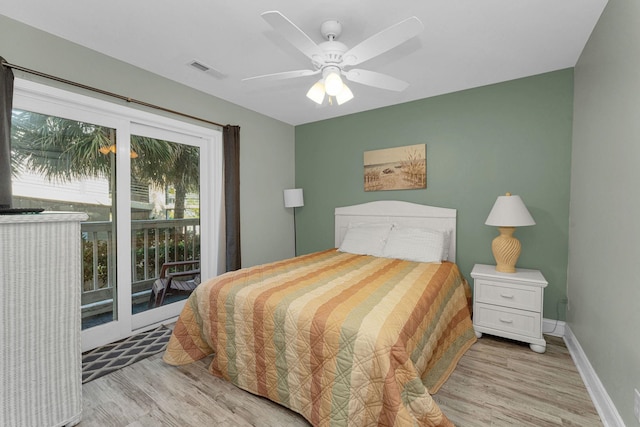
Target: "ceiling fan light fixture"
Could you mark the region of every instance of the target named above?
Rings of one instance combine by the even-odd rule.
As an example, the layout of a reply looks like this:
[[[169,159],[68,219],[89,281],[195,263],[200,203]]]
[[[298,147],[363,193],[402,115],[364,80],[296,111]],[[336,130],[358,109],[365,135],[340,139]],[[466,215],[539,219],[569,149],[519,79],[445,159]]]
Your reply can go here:
[[[312,86],[307,93],[306,96],[313,101],[318,104],[322,104],[324,100],[325,92],[325,88],[322,78]]]
[[[410,17],[379,32],[350,48],[337,39],[342,31],[342,24],[336,20],[325,21],[320,28],[322,34],[326,41],[317,44],[303,31],[279,11],[273,10],[260,14],[271,27],[288,41],[311,61],[311,69],[298,70],[275,73],[243,79],[243,81],[252,81],[257,79],[270,80],[290,79],[322,74],[322,79],[308,90],[307,97],[322,106],[326,97],[330,106],[335,102],[340,105],[354,98],[353,92],[343,83],[342,75],[351,82],[373,87],[399,92],[405,90],[409,84],[393,77],[378,72],[351,68],[365,62],[398,46],[419,35],[424,29],[422,22],[415,16]],[[209,67],[198,62],[192,65],[198,68]]]
[[[334,71],[330,71],[324,79],[324,84],[327,95],[332,96],[337,96],[343,89],[344,85],[338,73]]]
[[[339,105],[343,105],[342,104],[347,102],[354,98],[352,91],[348,88],[346,84],[343,84],[343,88],[341,92],[336,95],[336,100],[338,104]]]

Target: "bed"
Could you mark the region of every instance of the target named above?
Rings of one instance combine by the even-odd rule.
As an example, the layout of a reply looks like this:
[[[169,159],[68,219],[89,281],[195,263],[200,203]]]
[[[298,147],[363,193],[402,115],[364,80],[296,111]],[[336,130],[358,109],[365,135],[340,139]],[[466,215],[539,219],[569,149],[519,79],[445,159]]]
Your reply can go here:
[[[456,264],[456,210],[395,201],[380,201],[335,209],[335,248],[227,273],[201,284],[189,298],[177,322],[163,359],[171,365],[184,365],[215,353],[210,366],[210,372],[247,391],[270,399],[301,414],[314,426],[453,426],[431,397],[446,380],[463,354],[476,340],[470,316],[471,291]],[[424,232],[439,236],[438,244],[426,251],[437,258],[430,262],[421,254],[417,262],[411,254],[403,259],[388,256],[399,235],[411,238]],[[379,229],[391,229],[377,248]],[[365,236],[363,242],[353,236]]]

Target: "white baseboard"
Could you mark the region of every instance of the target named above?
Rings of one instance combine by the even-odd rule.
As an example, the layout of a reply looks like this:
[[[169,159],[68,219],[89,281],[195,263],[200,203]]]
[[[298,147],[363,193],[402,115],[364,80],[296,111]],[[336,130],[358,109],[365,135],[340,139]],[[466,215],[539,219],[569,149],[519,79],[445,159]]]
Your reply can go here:
[[[563,321],[554,320],[544,318],[542,327],[543,331],[543,334],[559,337],[564,337],[565,333],[565,327],[566,323]]]
[[[584,382],[588,392],[603,423],[604,427],[626,427],[615,406],[591,365],[577,339],[568,325],[563,325],[564,335],[564,340],[569,351]],[[556,321],[548,321],[553,323]]]

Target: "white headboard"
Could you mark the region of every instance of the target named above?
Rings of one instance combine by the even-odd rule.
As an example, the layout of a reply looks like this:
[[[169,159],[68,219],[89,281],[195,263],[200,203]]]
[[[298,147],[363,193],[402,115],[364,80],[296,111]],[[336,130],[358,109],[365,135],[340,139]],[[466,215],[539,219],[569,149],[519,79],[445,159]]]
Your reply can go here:
[[[456,225],[457,213],[456,209],[436,207],[400,201],[376,201],[357,205],[335,208],[335,247],[339,247],[343,239],[350,222],[355,223],[383,223],[387,222],[409,227],[422,227],[445,231],[450,229],[449,253],[448,260],[454,262],[456,258]]]

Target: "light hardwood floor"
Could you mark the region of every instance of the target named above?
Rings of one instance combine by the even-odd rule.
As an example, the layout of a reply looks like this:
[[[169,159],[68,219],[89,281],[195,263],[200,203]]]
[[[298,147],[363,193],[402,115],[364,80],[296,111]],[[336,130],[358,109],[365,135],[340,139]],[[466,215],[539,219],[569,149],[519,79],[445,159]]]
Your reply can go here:
[[[489,426],[578,426],[582,427],[603,426],[565,345],[561,338],[547,336],[547,351],[543,354],[533,353],[527,345],[484,335],[463,357],[451,377],[434,397],[440,407],[458,427]],[[170,426],[188,427],[225,426],[305,427],[309,425],[302,417],[267,400],[245,392],[209,374],[206,368],[211,358],[178,368],[164,364],[159,354],[83,385],[83,418],[79,427]]]

